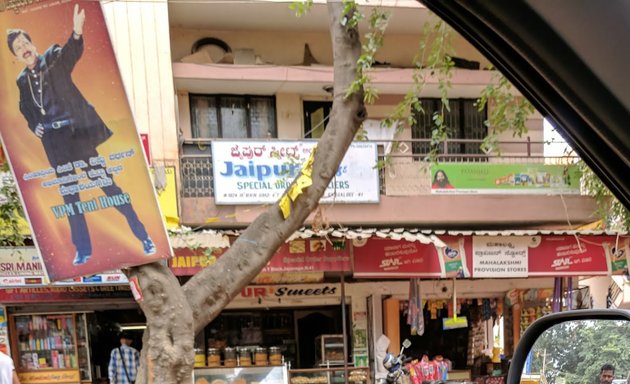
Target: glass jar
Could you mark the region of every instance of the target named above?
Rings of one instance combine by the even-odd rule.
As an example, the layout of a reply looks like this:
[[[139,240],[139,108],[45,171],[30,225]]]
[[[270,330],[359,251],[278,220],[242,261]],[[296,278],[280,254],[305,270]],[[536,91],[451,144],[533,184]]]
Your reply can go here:
[[[239,348],[238,351],[239,362],[239,366],[251,366],[252,364],[251,354],[248,348]]]
[[[255,349],[254,360],[255,365],[265,366],[268,364],[267,355],[267,349],[263,347],[258,347]]]
[[[204,367],[205,365],[205,356],[202,348],[194,348],[195,355],[194,360],[194,367]]]
[[[216,348],[208,348],[207,353],[207,366],[210,367],[220,367],[221,363],[221,358],[219,350]]]
[[[237,365],[236,352],[234,348],[230,347],[225,347],[224,350],[224,366],[227,367],[234,367]]]
[[[269,361],[270,365],[282,365],[282,358],[281,351],[280,347],[275,346],[269,348]]]

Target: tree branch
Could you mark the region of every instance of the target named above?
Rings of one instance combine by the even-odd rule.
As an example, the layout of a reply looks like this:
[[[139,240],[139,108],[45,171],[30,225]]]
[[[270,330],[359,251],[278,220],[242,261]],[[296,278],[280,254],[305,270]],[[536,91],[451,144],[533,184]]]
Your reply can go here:
[[[255,277],[271,258],[282,243],[301,226],[308,216],[317,206],[319,201],[336,172],[359,127],[367,115],[363,100],[363,89],[345,98],[345,91],[357,76],[357,61],[360,56],[361,48],[358,31],[354,28],[347,28],[342,23],[344,6],[342,1],[328,0],[328,11],[334,58],[334,100],[329,122],[320,141],[315,155],[312,172],[312,184],[293,202],[290,216],[285,221],[277,203],[262,214],[243,232],[231,247],[217,262],[193,276],[184,287],[185,293],[193,312],[195,334],[201,330],[220,313],[223,308]]]

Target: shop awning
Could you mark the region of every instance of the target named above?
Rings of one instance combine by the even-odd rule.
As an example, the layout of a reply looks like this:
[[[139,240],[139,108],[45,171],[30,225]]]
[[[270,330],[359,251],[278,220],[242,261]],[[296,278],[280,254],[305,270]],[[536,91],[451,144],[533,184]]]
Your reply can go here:
[[[429,230],[410,228],[331,228],[320,230],[302,228],[291,235],[263,271],[284,273],[350,271],[358,278],[513,278],[555,276],[597,276],[623,274],[630,264],[630,234],[599,230],[578,231],[574,230]],[[170,264],[176,275],[188,275],[213,262],[213,257],[219,257],[229,245],[229,239],[238,237],[242,231],[231,229],[203,231],[185,234],[185,240],[172,241],[174,246],[194,243],[200,247],[213,248],[212,254],[190,253],[190,248],[176,250],[176,256]]]
[[[417,241],[423,244],[433,244],[438,247],[446,247],[445,243],[440,240],[440,236],[496,236],[500,237],[515,236],[610,236],[629,237],[630,233],[604,230],[568,230],[564,229],[552,230],[530,229],[486,230],[462,230],[452,229],[446,230],[407,228],[333,228],[315,230],[311,228],[302,227],[287,239],[287,243],[296,239],[306,239],[314,237],[324,238],[328,237],[363,240],[371,237],[396,240]],[[229,247],[229,236],[239,236],[243,230],[237,229],[211,229],[195,231],[185,227],[170,232],[171,244],[173,248],[185,248],[191,245],[214,248],[218,247],[222,248]]]
[[[412,277],[433,278],[516,278],[554,276],[603,276],[627,273],[630,262],[630,238],[629,234],[599,231],[514,231],[450,231],[434,232],[447,247],[443,248],[386,239],[370,239],[361,245],[353,242],[353,271],[355,277],[364,278]]]
[[[335,238],[353,240],[364,240],[372,237],[379,238],[396,240],[417,241],[423,244],[433,244],[438,247],[443,247],[447,246],[438,238],[438,231],[428,231],[416,229],[396,228],[333,228],[314,230],[309,228],[303,227],[291,235],[286,241],[287,243],[297,239],[322,238]],[[229,247],[229,237],[236,237],[240,235],[242,230],[236,229],[191,231],[185,228],[184,229],[170,232],[171,244],[173,248],[188,248],[192,246],[197,247],[222,248]],[[447,234],[443,230],[441,234]]]

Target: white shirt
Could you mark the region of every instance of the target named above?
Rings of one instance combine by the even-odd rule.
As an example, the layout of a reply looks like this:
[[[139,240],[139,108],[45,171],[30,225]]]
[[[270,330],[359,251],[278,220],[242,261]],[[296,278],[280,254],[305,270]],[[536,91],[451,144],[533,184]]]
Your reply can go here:
[[[14,365],[12,360],[9,356],[2,352],[0,352],[0,384],[12,384],[13,380]]]
[[[383,360],[387,352],[387,350],[390,344],[390,339],[386,335],[382,334],[377,340],[375,346],[375,363],[376,367],[375,372],[375,379],[387,379],[388,370],[383,366]]]

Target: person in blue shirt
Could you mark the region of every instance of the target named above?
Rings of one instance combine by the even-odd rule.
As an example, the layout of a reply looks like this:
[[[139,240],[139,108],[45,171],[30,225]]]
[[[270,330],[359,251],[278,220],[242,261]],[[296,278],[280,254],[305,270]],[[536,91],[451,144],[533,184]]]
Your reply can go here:
[[[139,362],[139,353],[135,348],[131,347],[132,342],[132,338],[130,334],[126,332],[122,332],[120,335],[120,347],[115,348],[111,351],[108,369],[109,384],[131,384],[135,382],[138,370]]]

